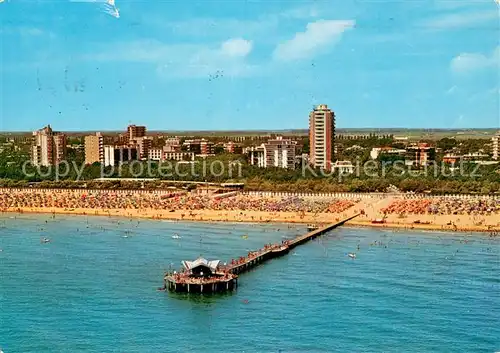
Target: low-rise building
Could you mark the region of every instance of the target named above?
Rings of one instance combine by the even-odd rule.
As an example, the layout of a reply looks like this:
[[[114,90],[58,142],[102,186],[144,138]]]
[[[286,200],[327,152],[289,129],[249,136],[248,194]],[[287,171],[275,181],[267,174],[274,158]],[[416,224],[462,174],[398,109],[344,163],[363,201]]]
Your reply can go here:
[[[444,158],[442,159],[444,163],[453,164],[460,162],[461,158],[461,156],[456,154],[449,153],[442,157]]]
[[[404,149],[399,149],[391,147],[374,147],[370,152],[370,157],[375,160],[376,159],[381,155],[385,154],[392,155],[398,155],[403,156],[408,152]]]
[[[336,161],[332,167],[334,171],[338,171],[339,174],[350,174],[354,173],[355,169],[354,165],[350,162],[352,161]]]
[[[129,162],[134,160],[138,160],[138,152],[136,147],[130,146],[104,146],[104,166],[111,166],[121,164],[125,162]]]
[[[483,161],[489,159],[490,156],[487,154],[479,152],[475,152],[473,153],[464,154],[461,158],[465,161]]]
[[[163,149],[159,148],[153,148],[149,150],[148,155],[148,160],[156,161],[160,161],[163,160]]]
[[[364,147],[357,145],[353,145],[353,146],[345,148],[345,151],[361,151],[365,149]]]
[[[205,155],[210,155],[214,154],[214,144],[213,142],[202,139],[200,142],[200,154]]]
[[[205,139],[193,139],[191,140],[185,140],[183,144],[183,145],[189,153],[190,152],[194,153],[197,155],[210,155],[214,153],[214,143]]]
[[[172,137],[165,139],[165,143],[164,150],[166,152],[180,152],[181,150],[181,146],[180,139],[177,137]]]
[[[154,161],[163,161],[167,160],[184,161],[193,161],[195,158],[195,154],[191,152],[170,152],[168,148],[164,147],[163,149],[156,148],[149,150],[148,159]]]
[[[423,166],[428,165],[430,161],[435,160],[435,148],[426,143],[419,143],[406,147],[405,162],[406,165]]]
[[[477,152],[473,153],[470,153],[462,155],[449,153],[444,156],[443,158],[443,162],[446,163],[452,164],[460,162],[460,161],[477,163],[480,162],[488,160],[490,156],[488,154]]]
[[[396,141],[401,142],[406,142],[410,139],[409,138],[408,136],[395,136],[392,138]]]
[[[261,168],[265,168],[266,166],[265,149],[263,145],[259,146],[257,146],[245,148],[243,152],[249,156],[249,161],[251,165],[254,165]]]
[[[186,161],[194,161],[195,157],[195,154],[191,152],[164,152],[163,156],[165,161],[166,160]]]
[[[237,144],[232,141],[230,141],[224,144],[224,148],[225,152],[230,153],[242,153],[242,149],[241,145]]]

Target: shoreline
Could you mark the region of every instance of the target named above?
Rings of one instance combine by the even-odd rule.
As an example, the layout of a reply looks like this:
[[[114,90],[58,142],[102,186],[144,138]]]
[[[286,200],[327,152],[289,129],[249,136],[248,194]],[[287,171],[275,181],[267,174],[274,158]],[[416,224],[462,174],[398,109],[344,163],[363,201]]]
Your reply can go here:
[[[73,209],[51,208],[15,208],[2,209],[1,213],[63,215],[112,217],[159,220],[176,221],[245,223],[276,223],[299,224],[324,224],[333,223],[357,213],[356,206],[342,213],[307,213],[299,214],[295,212],[270,212],[234,210],[229,211],[201,210],[177,210],[173,212],[166,210],[144,209]],[[366,215],[349,221],[345,225],[351,227],[396,230],[417,230],[435,231],[451,233],[479,233],[490,234],[500,232],[500,227],[492,224],[477,225],[466,221],[463,225],[460,219],[468,216],[452,216],[444,215],[440,217],[443,222],[436,222],[437,217],[433,215],[433,221],[427,220],[428,223],[414,223],[415,219],[428,219],[430,215],[409,215],[403,219],[395,219],[394,215],[389,215],[386,222],[381,224],[375,224],[368,220]],[[460,224],[457,226],[447,224],[452,221]]]
[[[450,233],[475,233],[490,234],[494,232],[500,232],[500,227],[493,228],[489,229],[483,227],[475,226],[463,227],[455,229],[451,226],[446,226],[431,224],[418,224],[410,223],[404,224],[398,223],[394,223],[374,224],[370,222],[366,222],[358,221],[353,220],[353,221],[346,222],[346,226],[350,226],[358,228],[370,228],[384,230],[384,229],[391,230],[398,230],[421,231],[430,231]]]

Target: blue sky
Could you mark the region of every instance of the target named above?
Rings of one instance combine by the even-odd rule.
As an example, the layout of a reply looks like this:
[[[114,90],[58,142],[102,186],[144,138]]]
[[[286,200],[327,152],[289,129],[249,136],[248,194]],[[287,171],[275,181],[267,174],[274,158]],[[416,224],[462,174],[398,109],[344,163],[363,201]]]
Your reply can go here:
[[[76,1],[56,0],[0,0],[1,41],[0,130],[35,130],[49,123],[57,130],[123,130],[129,123],[142,124],[153,130],[203,130],[307,128],[309,111],[314,104],[326,103],[337,113],[337,127],[375,127],[442,128],[500,127],[499,104],[499,5],[493,0],[404,0],[394,1],[342,0],[321,1],[277,0],[258,1],[200,0],[195,1],[157,0]]]

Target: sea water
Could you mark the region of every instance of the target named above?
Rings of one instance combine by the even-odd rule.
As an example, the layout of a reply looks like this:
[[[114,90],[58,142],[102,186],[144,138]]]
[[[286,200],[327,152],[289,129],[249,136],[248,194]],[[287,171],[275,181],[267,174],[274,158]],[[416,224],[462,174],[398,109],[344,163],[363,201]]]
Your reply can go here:
[[[347,228],[340,228],[295,249],[289,255],[266,263],[240,277],[238,290],[231,294],[208,296],[175,294],[156,290],[163,285],[164,271],[179,268],[182,260],[194,260],[199,256],[226,261],[273,242],[303,234],[306,227],[281,224],[200,223],[133,220],[122,218],[55,216],[4,215],[0,218],[0,348],[5,352],[200,352],[495,352],[500,350],[500,240],[479,234],[450,234]],[[347,255],[352,251],[358,255],[354,260]],[[50,238],[50,243],[42,243],[40,238]]]

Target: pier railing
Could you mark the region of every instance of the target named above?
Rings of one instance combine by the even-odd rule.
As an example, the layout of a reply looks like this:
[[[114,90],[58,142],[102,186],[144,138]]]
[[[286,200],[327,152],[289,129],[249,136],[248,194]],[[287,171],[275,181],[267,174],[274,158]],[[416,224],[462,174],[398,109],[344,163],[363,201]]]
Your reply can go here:
[[[340,226],[352,219],[356,218],[359,214],[359,213],[335,223],[328,225],[299,236],[280,245],[276,245],[266,250],[259,253],[258,255],[247,258],[244,262],[231,265],[229,265],[224,269],[234,274],[240,274],[268,260],[285,255],[293,248],[326,233],[331,230]]]

